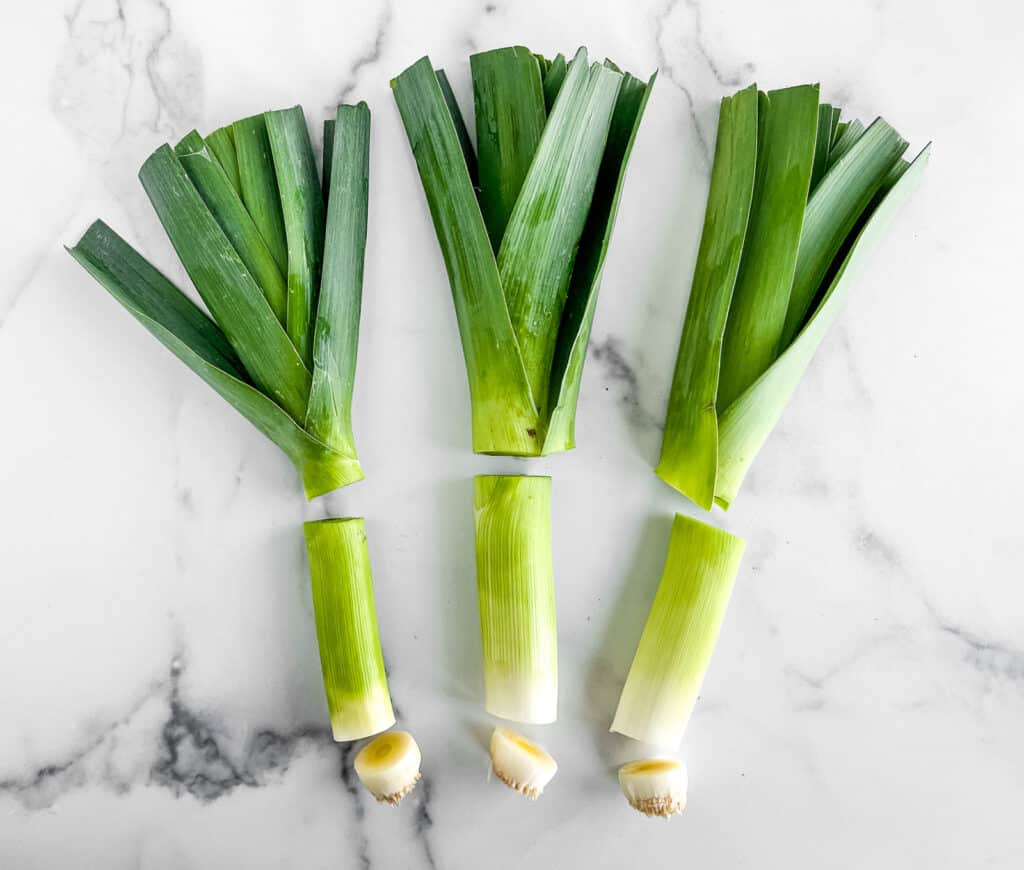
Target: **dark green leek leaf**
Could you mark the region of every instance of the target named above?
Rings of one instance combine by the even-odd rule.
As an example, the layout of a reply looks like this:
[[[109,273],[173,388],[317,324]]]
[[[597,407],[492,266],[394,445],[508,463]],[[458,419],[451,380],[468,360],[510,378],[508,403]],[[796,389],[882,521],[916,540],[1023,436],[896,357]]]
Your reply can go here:
[[[613,115],[607,143],[586,225],[581,239],[555,349],[549,396],[549,424],[544,453],[571,449],[575,445],[574,428],[577,403],[605,257],[609,247],[630,155],[656,75],[652,75],[646,83],[627,73],[623,78]]]
[[[281,200],[288,250],[286,331],[303,359],[311,367],[313,350],[313,328],[323,256],[324,232],[324,204],[319,176],[303,111],[299,105],[289,109],[266,112],[265,118]]]
[[[492,250],[451,110],[428,58],[424,57],[400,74],[391,84],[422,182],[450,280],[465,357],[473,412],[473,450],[484,453],[539,454],[542,441],[542,422],[529,387]]]
[[[542,409],[547,407],[554,352],[576,252],[590,206],[622,77],[602,64],[588,65],[585,50],[580,49],[573,61],[544,130],[543,136],[510,218],[498,254],[498,265],[508,309],[535,403]]]
[[[229,125],[214,131],[205,137],[206,142],[216,159],[227,176],[230,183],[237,194],[241,195],[241,185],[232,129]]]
[[[831,168],[809,200],[804,219],[804,225],[782,341],[782,347],[788,347],[803,326],[823,280],[841,246],[884,182],[889,172],[909,145],[896,130],[879,118]]]
[[[702,235],[673,379],[661,455],[656,474],[705,509],[710,509],[714,499],[718,460],[718,385],[724,332],[746,234],[756,171],[758,94],[754,85],[722,100],[713,166]]]
[[[835,126],[838,121],[839,113],[834,107],[826,103],[821,103],[819,107],[818,122],[815,151],[810,186],[812,192],[826,172],[829,154],[835,133]]]
[[[68,252],[167,348],[212,387],[286,454],[301,474],[307,496],[311,498],[363,478],[356,457],[340,454],[307,434],[284,409],[253,386],[224,334],[194,303],[104,223],[97,221],[90,227],[77,245]]]
[[[865,132],[864,124],[858,120],[854,120],[845,125],[839,125],[843,128],[838,134],[829,153],[828,165],[829,169],[837,163],[853,146]]]
[[[510,216],[531,165],[545,126],[546,114],[541,76],[536,58],[527,48],[519,46],[493,50],[472,55],[470,59],[474,94],[477,153],[479,170],[478,197],[493,249],[498,251]]]
[[[259,285],[279,321],[283,324],[285,316],[286,288],[284,278],[258,229],[218,161],[213,156],[203,139],[195,130],[181,140],[175,148],[175,152],[210,211]]]
[[[282,274],[287,274],[288,256],[283,214],[267,129],[263,114],[236,121],[231,127],[235,146],[243,202],[260,231]]]
[[[311,377],[255,280],[208,208],[172,149],[164,144],[143,164],[139,177],[180,259],[215,320],[227,337],[255,383],[298,421],[304,420]]]
[[[475,188],[479,188],[479,171],[477,157],[463,116],[444,69],[439,69],[435,71],[439,86],[451,116],[462,149],[470,179]]]
[[[543,84],[546,108],[549,114],[552,108],[566,76],[567,64],[564,56],[560,52],[550,63],[544,75]]]
[[[354,106],[338,106],[334,128],[331,179],[327,214],[323,272],[315,328],[313,379],[305,427],[313,437],[340,451],[355,455],[351,418],[351,409],[358,342],[367,224],[369,169],[370,113],[365,102]]]
[[[719,407],[725,407],[741,394],[777,357],[789,301],[809,187],[816,140],[818,115],[818,85],[804,85],[760,94],[757,171],[747,233],[724,338],[719,389]]]

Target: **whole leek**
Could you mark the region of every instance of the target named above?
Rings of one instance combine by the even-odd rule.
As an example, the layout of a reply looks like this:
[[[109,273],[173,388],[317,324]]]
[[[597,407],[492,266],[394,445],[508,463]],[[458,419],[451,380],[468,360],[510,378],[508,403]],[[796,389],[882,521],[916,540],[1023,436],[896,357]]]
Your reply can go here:
[[[679,514],[674,518],[664,570],[618,704],[611,730],[654,745],[675,748],[681,739],[699,693],[720,630],[745,545],[741,538]]]
[[[473,448],[475,452],[534,456],[573,448],[576,405],[601,275],[629,156],[654,77],[644,83],[607,62],[590,64],[583,48],[569,64],[559,55],[552,63],[519,46],[475,54],[471,59],[478,144],[475,154],[446,76],[423,57],[391,83],[418,168],[449,276],[464,352],[472,406]]]
[[[859,122],[841,123],[836,107],[819,103],[816,84],[762,93],[753,85],[722,101],[705,221],[669,401],[658,476],[707,510],[715,503],[729,508],[753,459],[782,414],[805,369],[833,320],[858,268],[920,178],[928,159],[927,146],[911,164],[902,158],[908,144],[881,118],[865,129]]]
[[[338,742],[360,739],[388,729],[395,723],[380,646],[365,526],[361,517],[307,522],[304,527],[312,582],[312,594],[324,685],[334,738]]]
[[[308,498],[362,479],[351,426],[351,405],[359,325],[368,200],[369,110],[362,104],[338,107],[329,165],[333,165],[326,207],[301,107],[243,119],[204,138],[193,130],[173,148],[163,145],[144,163],[139,177],[209,316],[107,225],[97,220],[69,252],[149,331],[285,452],[300,472]]]
[[[499,717],[527,723],[551,723],[557,718],[557,638],[550,528],[550,477],[486,475],[474,478],[474,504],[477,578],[487,712]]]

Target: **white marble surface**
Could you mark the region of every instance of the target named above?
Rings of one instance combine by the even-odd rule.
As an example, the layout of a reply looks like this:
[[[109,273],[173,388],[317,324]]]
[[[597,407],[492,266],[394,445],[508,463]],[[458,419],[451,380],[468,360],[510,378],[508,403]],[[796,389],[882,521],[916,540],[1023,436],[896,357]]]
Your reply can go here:
[[[13,0],[0,35],[4,114],[0,356],[0,868],[400,868],[563,867],[1016,868],[1024,866],[1024,593],[1021,566],[1022,400],[1020,342],[1024,171],[1019,158],[1022,7],[997,0],[764,3],[414,0],[247,2],[109,0],[47,3]],[[387,80],[424,52],[448,69],[465,98],[470,51],[516,42],[550,53],[584,44],[640,73],[662,69],[636,149],[605,278],[581,400],[578,450],[524,467],[554,475],[554,547],[561,642],[561,720],[535,732],[560,760],[559,778],[535,806],[488,780],[472,555],[471,475],[525,465],[469,453],[468,398],[447,281]],[[657,825],[630,813],[617,791],[613,767],[636,749],[605,731],[664,556],[671,511],[693,509],[651,473],[701,220],[718,97],[753,78],[769,86],[821,79],[824,96],[867,118],[881,112],[918,146],[936,140],[929,176],[862,280],[731,512],[713,518],[750,540],[727,623],[684,749],[691,768],[691,802],[683,818]],[[176,277],[181,274],[134,173],[158,143],[256,111],[301,101],[316,123],[340,99],[366,98],[373,111],[371,234],[354,420],[367,481],[307,505],[287,460],[128,317],[62,250],[97,215],[123,231]],[[366,515],[387,661],[399,717],[423,745],[425,781],[398,811],[372,805],[347,771],[352,754],[327,740],[300,520],[338,513]]]

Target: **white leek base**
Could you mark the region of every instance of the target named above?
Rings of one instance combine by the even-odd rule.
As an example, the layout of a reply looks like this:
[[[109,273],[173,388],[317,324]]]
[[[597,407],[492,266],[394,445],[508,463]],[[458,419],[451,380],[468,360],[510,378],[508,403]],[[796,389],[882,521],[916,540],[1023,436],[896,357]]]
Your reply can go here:
[[[557,764],[551,755],[539,745],[510,729],[499,727],[493,731],[490,747],[494,773],[501,782],[532,800],[538,797],[557,772]]]
[[[557,671],[541,674],[509,674],[507,670],[490,667],[485,662],[485,707],[488,713],[497,717],[513,721],[531,724],[550,724],[557,720]]]
[[[379,802],[395,805],[412,790],[420,778],[421,752],[412,735],[403,731],[393,731],[378,736],[361,749],[354,762],[355,771],[363,784]]]
[[[621,789],[632,807],[645,815],[666,818],[682,812],[687,799],[688,778],[685,764],[675,759],[656,758],[639,760],[627,763],[620,768],[618,776]]]
[[[333,737],[336,742],[346,742],[365,738],[386,730],[396,724],[388,689],[384,686],[366,693],[359,701],[349,698],[344,700],[333,698],[328,692]]]
[[[690,686],[673,686],[637,673],[634,662],[622,691],[610,731],[622,734],[642,742],[673,750],[677,750],[695,704],[700,683]]]

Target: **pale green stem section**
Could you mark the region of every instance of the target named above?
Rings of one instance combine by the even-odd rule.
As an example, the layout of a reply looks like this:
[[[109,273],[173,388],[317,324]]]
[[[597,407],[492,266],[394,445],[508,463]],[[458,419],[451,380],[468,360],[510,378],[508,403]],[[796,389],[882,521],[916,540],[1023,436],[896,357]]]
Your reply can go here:
[[[741,538],[679,514],[675,515],[663,574],[620,699],[611,730],[641,741],[673,749],[679,745],[695,704],[721,627],[746,543]]]
[[[493,715],[520,722],[549,723],[557,718],[557,637],[550,527],[550,477],[487,475],[474,478],[474,495],[477,578],[487,711]]]
[[[369,557],[364,522],[360,517],[309,522],[304,525],[312,582],[312,595],[324,685],[334,738],[338,742],[360,739],[387,729],[395,723],[379,640]]]

